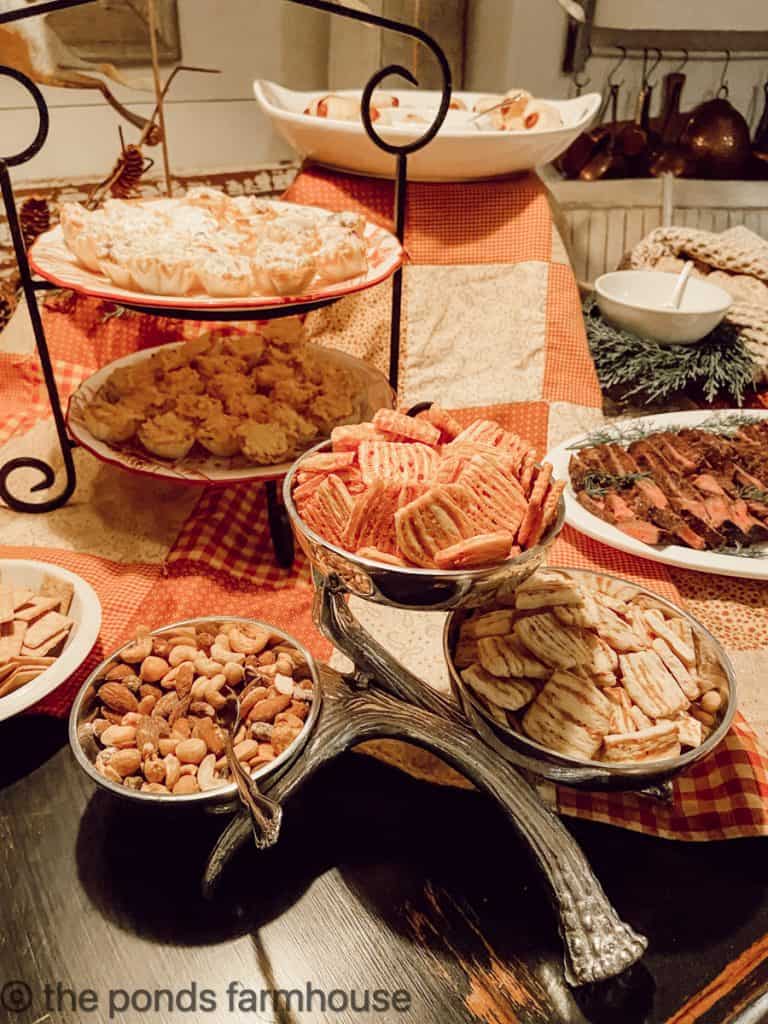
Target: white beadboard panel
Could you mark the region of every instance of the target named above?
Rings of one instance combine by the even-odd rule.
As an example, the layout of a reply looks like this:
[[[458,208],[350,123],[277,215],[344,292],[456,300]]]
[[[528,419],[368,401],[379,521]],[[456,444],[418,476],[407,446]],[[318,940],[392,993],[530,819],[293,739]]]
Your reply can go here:
[[[290,158],[293,152],[274,135],[253,101],[244,100],[221,103],[192,102],[176,105],[169,109],[166,118],[171,166],[176,173],[205,169],[250,168],[265,163]],[[52,110],[49,139],[42,150],[30,162],[12,171],[15,184],[51,179],[98,178],[106,176],[120,149],[115,120],[109,107],[84,109],[73,107]],[[25,124],[26,134],[5,113],[0,123],[9,123],[3,134],[3,147],[16,151],[29,140],[29,121]],[[161,167],[162,158],[159,146],[145,151],[157,161],[153,172]],[[149,113],[149,108],[138,107],[139,111]]]
[[[629,250],[651,231],[662,224],[662,203],[663,189],[659,181],[644,179],[588,183],[558,180],[550,173],[542,174],[564,217],[576,277],[582,285],[591,285],[599,274],[615,269]],[[741,224],[768,240],[768,182],[677,180],[672,183],[672,224],[718,233]]]

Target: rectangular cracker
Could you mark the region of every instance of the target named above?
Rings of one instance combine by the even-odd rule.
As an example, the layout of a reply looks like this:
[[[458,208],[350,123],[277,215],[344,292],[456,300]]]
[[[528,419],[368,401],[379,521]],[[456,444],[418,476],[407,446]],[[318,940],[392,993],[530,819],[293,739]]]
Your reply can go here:
[[[544,686],[523,717],[523,729],[533,740],[562,754],[579,758],[592,759],[600,747],[602,738],[610,730],[612,721],[612,706],[599,689],[588,680],[564,671],[557,671]]]
[[[677,656],[663,638],[657,637],[652,641],[652,646],[689,700],[696,700],[700,695],[700,689],[696,678],[689,669]]]
[[[25,607],[15,613],[15,618],[27,622],[32,622],[48,612],[54,609],[58,603],[57,598],[47,597],[33,597]]]
[[[24,646],[36,650],[57,634],[69,630],[73,624],[73,620],[55,611],[49,611],[29,627],[24,638]]]
[[[602,757],[605,761],[614,763],[629,762],[654,761],[679,756],[681,751],[677,728],[673,721],[665,721],[645,729],[623,734],[610,734],[603,737]]]
[[[32,681],[38,677],[44,670],[43,668],[24,668],[19,665],[0,685],[0,698],[6,696],[28,682]]]
[[[558,606],[581,606],[584,602],[584,596],[575,581],[565,573],[557,570],[540,569],[517,587],[515,595],[516,608],[527,610]]]
[[[501,637],[491,636],[478,639],[478,660],[485,670],[498,677],[524,677],[542,679],[547,679],[552,672],[549,668],[530,655],[528,651],[517,642],[514,636]]]
[[[511,609],[501,609],[485,613],[467,620],[461,626],[460,635],[461,639],[478,639],[482,637],[505,635],[511,633],[515,618],[515,612]]]
[[[26,605],[36,596],[33,590],[26,588],[18,588],[13,591],[14,612],[15,612],[21,609]]]
[[[454,651],[453,662],[457,668],[465,668],[479,660],[479,654],[478,641],[471,639],[466,639],[460,638],[458,643]]]
[[[584,639],[584,635],[580,630],[562,625],[551,611],[519,619],[515,624],[514,632],[523,645],[541,661],[554,668],[567,670],[576,666],[583,666],[591,662],[591,651]]]
[[[702,723],[688,713],[684,713],[678,718],[673,720],[677,728],[679,740],[682,746],[693,747],[699,746],[703,740],[703,732]]]
[[[665,619],[659,611],[649,609],[644,611],[644,617],[649,630],[656,636],[663,638],[674,652],[677,657],[690,667],[696,664],[696,657],[693,643],[679,635],[675,630],[670,628],[669,621]]]
[[[633,704],[629,711],[630,716],[632,719],[637,730],[645,729],[651,727],[654,723],[640,708]]]
[[[13,590],[12,585],[0,582],[0,624],[11,622],[14,617],[14,607]]]
[[[36,647],[33,648],[25,645],[21,648],[21,655],[35,658],[40,658],[44,657],[51,651],[55,650],[65,640],[69,633],[71,626],[55,634]]]
[[[605,688],[602,692],[613,703],[611,733],[627,733],[635,731],[637,727],[631,715],[632,703],[625,689],[619,685]]]
[[[9,623],[4,623],[0,629],[0,664],[7,662],[21,653],[23,643],[27,628],[27,623],[16,620]]]
[[[679,712],[687,710],[689,701],[674,678],[655,651],[643,651],[623,655],[619,658],[623,684],[635,704],[652,719],[673,717]]]
[[[508,678],[501,680],[483,669],[481,665],[475,664],[461,672],[462,681],[486,701],[506,710],[516,711],[528,704],[536,694],[536,688],[529,680]]]

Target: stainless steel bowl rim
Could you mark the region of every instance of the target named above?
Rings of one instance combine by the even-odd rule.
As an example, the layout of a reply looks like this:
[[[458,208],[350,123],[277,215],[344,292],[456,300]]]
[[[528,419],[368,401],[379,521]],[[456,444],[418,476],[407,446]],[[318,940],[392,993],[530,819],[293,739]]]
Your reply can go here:
[[[366,569],[372,569],[406,577],[463,582],[480,581],[487,575],[508,563],[519,565],[537,556],[561,530],[565,519],[565,502],[562,496],[559,500],[557,517],[544,538],[534,547],[526,550],[514,558],[474,569],[443,570],[394,565],[369,559],[340,547],[314,531],[301,517],[292,498],[293,481],[296,473],[300,471],[303,460],[325,449],[332,443],[326,439],[303,453],[293,464],[283,480],[283,499],[291,519],[311,541],[345,559]]]
[[[132,638],[116,649],[93,670],[78,691],[70,713],[68,731],[70,746],[79,765],[98,785],[120,797],[150,803],[176,806],[187,804],[223,803],[229,798],[237,803],[237,785],[233,782],[215,789],[191,794],[144,793],[113,782],[100,774],[83,750],[78,735],[80,712],[84,699],[102,672],[111,665],[123,650],[135,642]],[[322,699],[319,674],[315,660],[304,645],[280,628],[261,620],[240,616],[222,614],[181,620],[152,630],[151,636],[160,636],[181,627],[236,622],[258,626],[281,637],[297,649],[306,659],[313,681],[313,698],[307,719],[299,736],[272,761],[258,769],[252,776],[256,783],[284,768],[300,754],[313,729],[319,713]]]
[[[465,609],[457,609],[449,613],[443,628],[443,650],[449,673],[454,683],[485,722],[493,724],[499,733],[514,735],[515,741],[530,749],[531,759],[544,761],[544,765],[555,763],[561,767],[590,769],[607,775],[632,777],[665,773],[674,773],[705,756],[721,742],[730,727],[737,708],[736,682],[733,667],[722,645],[696,617],[672,602],[651,590],[615,574],[577,567],[550,565],[546,567],[566,572],[615,579],[660,602],[684,618],[711,643],[725,672],[728,684],[728,705],[718,726],[702,744],[675,758],[669,758],[659,761],[635,762],[610,762],[574,758],[560,753],[534,741],[525,734],[495,720],[475,697],[470,688],[465,685],[453,662],[450,646],[450,637],[458,612],[465,613]]]

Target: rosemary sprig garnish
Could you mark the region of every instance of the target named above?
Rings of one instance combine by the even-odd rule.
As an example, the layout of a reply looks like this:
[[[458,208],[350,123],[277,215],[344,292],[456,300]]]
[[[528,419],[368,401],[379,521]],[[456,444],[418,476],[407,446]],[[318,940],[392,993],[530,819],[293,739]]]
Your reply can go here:
[[[768,557],[768,550],[754,545],[745,545],[739,542],[732,544],[724,544],[719,547],[711,549],[711,553],[716,554],[722,554],[737,557],[757,559]]]
[[[734,412],[736,413],[714,413],[698,424],[660,425],[652,419],[642,424],[623,425],[619,422],[595,429],[578,441],[568,447],[569,451],[606,444],[619,444],[625,447],[636,441],[641,440],[660,432],[677,433],[684,429],[697,429],[723,436],[731,436],[744,426],[753,424],[760,419],[755,414]]]
[[[707,401],[712,401],[721,393],[729,396],[741,407],[747,389],[754,387],[753,379],[755,364],[737,326],[723,322],[698,344],[665,346],[614,327],[603,321],[594,299],[590,296],[583,306],[589,344],[601,386],[604,390],[617,389],[620,401],[639,400],[645,404],[661,401],[691,385],[701,388]]]
[[[768,504],[768,491],[759,488],[753,485],[741,486],[738,491],[739,497],[747,501],[759,502],[764,504]]]
[[[615,475],[593,471],[586,474],[583,479],[583,488],[590,497],[598,498],[604,496],[608,490],[619,489],[628,489],[641,479],[651,477],[650,472],[640,472]]]

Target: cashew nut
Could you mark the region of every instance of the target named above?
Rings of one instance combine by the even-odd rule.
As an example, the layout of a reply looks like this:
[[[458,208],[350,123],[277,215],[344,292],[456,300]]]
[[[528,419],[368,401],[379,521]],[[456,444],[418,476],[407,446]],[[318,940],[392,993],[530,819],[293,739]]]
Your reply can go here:
[[[230,662],[242,663],[245,659],[245,653],[232,651],[217,644],[213,644],[210,650],[211,658],[222,664]]]
[[[172,648],[168,656],[168,662],[172,667],[176,667],[184,661],[190,661],[194,662],[200,653],[197,648],[187,644],[181,644]]]
[[[265,631],[254,628],[248,634],[243,628],[233,627],[229,632],[229,642],[232,651],[241,653],[246,655],[257,654],[263,651],[267,644],[269,639],[269,634]]]
[[[217,787],[220,783],[215,777],[216,756],[212,752],[203,759],[198,768],[197,775],[198,785],[202,791],[209,790]]]
[[[123,662],[134,664],[142,661],[152,654],[152,646],[153,644],[152,637],[141,629],[137,631],[137,640],[120,652],[120,657]]]
[[[204,692],[203,700],[211,703],[211,698],[214,694],[218,694],[222,687],[226,685],[226,678],[224,674],[219,674],[209,680]]]
[[[216,635],[214,639],[214,644],[226,650],[231,650],[228,634],[222,632]]]
[[[209,677],[204,675],[199,677],[194,681],[189,694],[193,703],[204,699],[205,692],[210,681]]]
[[[204,675],[211,678],[216,675],[221,673],[222,667],[222,663],[207,657],[201,653],[197,653],[194,662],[194,669],[200,675]]]

